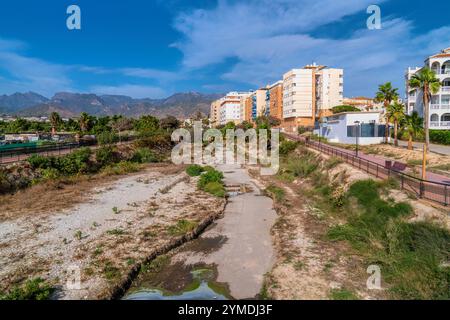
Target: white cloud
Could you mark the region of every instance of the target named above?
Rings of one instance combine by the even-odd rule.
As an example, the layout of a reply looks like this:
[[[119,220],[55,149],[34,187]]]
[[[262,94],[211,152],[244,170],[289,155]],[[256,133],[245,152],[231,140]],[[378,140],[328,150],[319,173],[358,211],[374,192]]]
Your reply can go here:
[[[238,62],[222,75],[222,79],[260,86],[279,79],[283,73],[294,67],[300,67],[314,61],[321,64],[345,69],[345,92],[350,95],[375,93],[378,84],[384,81],[393,81],[398,87],[403,88],[403,72],[410,65],[422,64],[425,57],[450,45],[450,25],[415,37],[412,32],[413,26],[411,22],[396,17],[382,17],[382,30],[368,30],[364,19],[352,34],[344,38],[313,37],[313,31],[330,23],[339,21],[347,16],[366,12],[367,5],[384,1],[349,0],[345,1],[325,0],[285,0],[279,1],[261,0],[242,3],[223,0],[215,8],[208,10],[196,10],[180,14],[175,22],[175,28],[183,34],[183,40],[173,45],[181,50],[184,55],[183,64],[186,68],[199,69],[212,65],[222,63],[230,58],[237,58]]]
[[[35,91],[47,95],[51,95],[56,91],[72,90],[71,81],[67,75],[68,68],[62,65],[49,63],[41,59],[29,57],[19,53],[25,46],[21,41],[5,40],[0,38],[0,70],[7,74],[4,78],[0,80],[0,85],[2,89],[2,93],[12,93],[18,91]]]
[[[90,91],[99,94],[122,95],[130,96],[136,98],[162,98],[167,96],[167,93],[161,88],[153,86],[138,85],[130,84],[123,84],[125,85],[111,86],[95,86],[90,89]]]

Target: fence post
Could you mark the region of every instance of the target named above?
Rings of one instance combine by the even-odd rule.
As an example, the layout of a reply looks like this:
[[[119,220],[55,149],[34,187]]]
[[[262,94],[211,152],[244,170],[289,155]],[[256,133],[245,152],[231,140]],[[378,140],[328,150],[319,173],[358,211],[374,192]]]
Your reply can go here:
[[[420,185],[419,186],[420,190],[419,194],[420,198],[423,198],[424,194],[424,185],[423,181],[420,181]]]
[[[445,206],[449,205],[448,204],[448,192],[447,185],[444,186],[445,198]]]
[[[378,178],[379,169],[379,165],[377,163],[376,170],[376,177]]]
[[[404,177],[405,176],[401,175],[401,188],[403,191],[404,187]]]

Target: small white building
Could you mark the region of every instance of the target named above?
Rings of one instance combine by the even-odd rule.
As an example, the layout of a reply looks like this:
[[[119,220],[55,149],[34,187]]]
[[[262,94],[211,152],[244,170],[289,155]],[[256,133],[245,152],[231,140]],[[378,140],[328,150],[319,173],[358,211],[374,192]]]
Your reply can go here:
[[[329,142],[345,144],[355,144],[358,136],[358,144],[363,145],[379,144],[384,141],[385,133],[385,125],[380,122],[381,112],[345,112],[322,118],[320,125],[320,131],[317,125],[315,131],[313,132],[321,137],[326,138]]]

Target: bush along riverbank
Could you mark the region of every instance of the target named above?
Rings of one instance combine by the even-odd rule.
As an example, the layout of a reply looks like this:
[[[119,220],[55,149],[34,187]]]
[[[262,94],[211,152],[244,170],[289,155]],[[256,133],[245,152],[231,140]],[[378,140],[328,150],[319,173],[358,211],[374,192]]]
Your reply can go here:
[[[281,162],[281,169],[276,177],[258,177],[266,186],[266,192],[274,198],[280,216],[273,230],[280,256],[272,272],[267,275],[263,296],[281,299],[327,298],[334,299],[380,298],[403,299],[450,299],[450,232],[444,225],[420,216],[424,210],[425,205],[405,195],[398,189],[395,181],[375,181],[365,174],[343,163],[337,158],[323,156],[302,146],[294,150],[289,146],[282,146],[285,152]],[[367,275],[366,270],[371,264],[381,269],[382,290],[369,290],[366,286]],[[444,211],[438,208],[427,207],[425,211],[430,212],[444,219],[448,219]]]
[[[103,146],[95,150],[88,148],[82,148],[64,156],[56,157],[47,157],[40,155],[32,155],[23,163],[2,167],[0,167],[0,194],[13,193],[17,191],[43,182],[72,179],[84,175],[102,174],[105,175],[119,175],[138,171],[143,164],[161,162],[166,159],[171,146],[170,140],[165,142],[163,148],[154,146],[153,140],[151,144],[147,141],[137,141],[131,145],[109,145]]]
[[[217,197],[223,198],[226,196],[226,192],[225,187],[223,181],[223,173],[209,166],[202,166],[194,164],[187,167],[185,172],[192,177],[199,176],[198,189],[202,190],[213,195]]]

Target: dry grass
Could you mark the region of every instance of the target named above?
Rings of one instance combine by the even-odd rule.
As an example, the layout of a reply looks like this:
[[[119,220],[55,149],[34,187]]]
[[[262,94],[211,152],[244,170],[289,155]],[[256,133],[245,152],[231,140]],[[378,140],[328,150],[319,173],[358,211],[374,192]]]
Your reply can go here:
[[[103,187],[110,183],[124,177],[119,175],[106,176],[101,174],[90,176],[85,175],[61,180],[43,182],[23,190],[11,195],[4,195],[0,196],[0,221],[2,221],[32,214],[47,214],[71,208],[76,205],[88,199],[94,189]],[[176,166],[169,164],[149,164],[143,166],[140,172],[128,174],[129,175],[135,175],[145,171],[150,172],[155,171],[167,175],[171,175],[184,171],[184,166]]]

